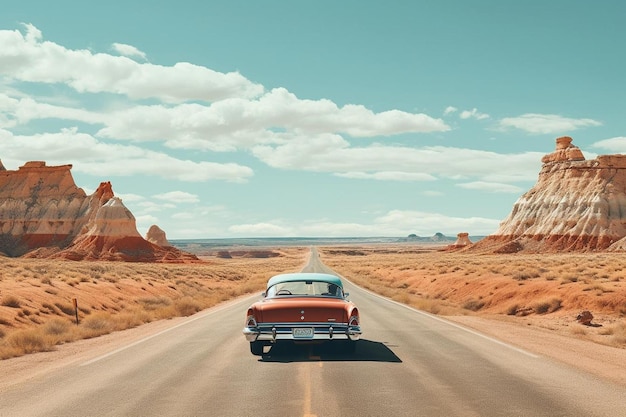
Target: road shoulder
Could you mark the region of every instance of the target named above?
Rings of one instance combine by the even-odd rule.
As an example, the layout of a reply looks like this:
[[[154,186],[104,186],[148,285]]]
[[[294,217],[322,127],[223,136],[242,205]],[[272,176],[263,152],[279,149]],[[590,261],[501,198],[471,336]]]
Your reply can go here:
[[[526,324],[518,324],[491,318],[475,316],[446,316],[447,319],[526,350],[582,370],[596,376],[626,387],[626,350],[580,339],[573,336],[567,336],[551,330]]]

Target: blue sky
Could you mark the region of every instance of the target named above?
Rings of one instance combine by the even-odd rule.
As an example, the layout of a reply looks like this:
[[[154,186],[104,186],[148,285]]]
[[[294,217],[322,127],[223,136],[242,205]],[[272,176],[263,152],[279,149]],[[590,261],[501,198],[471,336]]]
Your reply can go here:
[[[112,181],[114,191],[135,216],[141,234],[156,223],[170,238],[395,236],[469,233],[476,236],[494,233],[517,199],[537,182],[541,156],[554,150],[556,137],[570,135],[589,160],[599,154],[626,153],[625,3],[621,1],[362,1],[116,1],[25,1],[3,4],[0,16],[0,158],[7,169],[16,169],[30,160],[45,160],[48,165],[72,164],[75,183],[91,194],[101,181]]]

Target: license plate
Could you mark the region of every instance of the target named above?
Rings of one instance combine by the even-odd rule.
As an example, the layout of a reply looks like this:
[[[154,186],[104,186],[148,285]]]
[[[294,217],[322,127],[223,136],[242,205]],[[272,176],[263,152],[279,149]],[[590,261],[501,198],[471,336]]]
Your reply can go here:
[[[293,328],[292,330],[292,334],[294,338],[300,339],[313,338],[314,332],[313,328]]]

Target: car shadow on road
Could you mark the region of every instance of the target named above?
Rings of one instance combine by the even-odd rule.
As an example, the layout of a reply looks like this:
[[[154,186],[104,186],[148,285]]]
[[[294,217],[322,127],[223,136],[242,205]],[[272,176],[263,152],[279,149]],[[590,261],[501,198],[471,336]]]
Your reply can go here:
[[[383,343],[364,339],[360,339],[357,343],[355,351],[350,353],[345,352],[329,343],[316,345],[298,345],[290,343],[280,344],[272,347],[269,352],[261,357],[260,362],[276,362],[285,363],[294,362],[345,361],[384,362],[401,363],[402,361],[396,354]]]

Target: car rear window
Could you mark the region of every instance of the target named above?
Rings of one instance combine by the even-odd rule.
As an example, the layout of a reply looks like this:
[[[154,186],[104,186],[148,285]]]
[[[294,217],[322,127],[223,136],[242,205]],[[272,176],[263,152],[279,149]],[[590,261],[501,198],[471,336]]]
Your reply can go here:
[[[320,281],[291,281],[289,282],[277,283],[268,289],[267,293],[267,297],[293,296],[310,296],[333,297],[341,298],[343,295],[341,288],[334,284]]]

